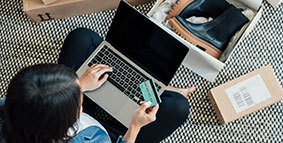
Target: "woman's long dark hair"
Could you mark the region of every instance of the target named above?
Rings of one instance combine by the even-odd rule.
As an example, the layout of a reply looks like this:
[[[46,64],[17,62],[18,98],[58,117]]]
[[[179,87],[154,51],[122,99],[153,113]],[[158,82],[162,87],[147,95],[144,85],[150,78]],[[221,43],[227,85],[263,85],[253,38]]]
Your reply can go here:
[[[51,143],[70,139],[68,133],[68,129],[73,126],[77,119],[80,111],[81,99],[80,95],[81,93],[79,85],[77,81],[78,77],[73,70],[62,65],[50,64],[40,64],[42,65],[37,65],[26,68],[19,72],[12,80],[9,84],[5,103],[3,107],[3,115],[4,121],[2,130],[2,134],[7,143]]]

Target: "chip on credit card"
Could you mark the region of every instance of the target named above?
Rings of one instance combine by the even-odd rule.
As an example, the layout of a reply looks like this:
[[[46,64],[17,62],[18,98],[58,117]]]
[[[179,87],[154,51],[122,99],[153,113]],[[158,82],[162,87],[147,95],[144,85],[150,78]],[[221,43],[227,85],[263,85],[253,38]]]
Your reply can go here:
[[[152,103],[150,107],[151,107],[157,104],[161,103],[161,100],[158,93],[155,83],[153,79],[149,79],[151,80],[148,80],[140,84],[139,86],[141,90],[144,100],[144,101],[148,102],[146,101],[151,101],[151,103]]]

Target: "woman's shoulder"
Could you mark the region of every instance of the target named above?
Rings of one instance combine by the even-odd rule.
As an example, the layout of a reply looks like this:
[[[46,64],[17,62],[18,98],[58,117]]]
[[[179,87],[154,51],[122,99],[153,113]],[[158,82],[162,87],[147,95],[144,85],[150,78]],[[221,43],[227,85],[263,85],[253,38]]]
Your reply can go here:
[[[103,126],[96,120],[87,114],[86,113],[82,113],[80,116],[80,117],[76,123],[76,126],[73,127],[76,128],[78,133],[77,133],[73,139],[73,141],[74,143],[89,142],[110,143],[111,143],[111,141],[107,132]]]
[[[80,117],[79,119],[80,123],[83,128],[83,129],[88,127],[91,126],[97,126],[104,130],[106,132],[107,132],[106,130],[99,122],[89,115],[83,112]]]
[[[76,132],[74,131],[79,132],[91,126],[96,126],[100,128],[106,132],[108,134],[104,127],[96,120],[92,117],[89,115],[85,113],[82,113],[76,123],[74,124],[73,129],[70,130],[71,135],[72,135]]]
[[[97,126],[90,126],[86,128],[81,131],[73,138],[73,142],[75,143],[90,142],[108,143],[111,143],[111,141],[108,135],[104,130]]]

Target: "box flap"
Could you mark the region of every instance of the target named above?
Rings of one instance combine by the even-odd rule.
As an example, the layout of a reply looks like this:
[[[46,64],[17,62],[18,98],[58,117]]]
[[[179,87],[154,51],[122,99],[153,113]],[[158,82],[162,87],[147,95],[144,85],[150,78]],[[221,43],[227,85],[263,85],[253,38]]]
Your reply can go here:
[[[42,2],[46,5],[53,3],[59,0],[42,0]]]
[[[82,1],[83,0],[60,0],[55,3],[50,4],[48,5],[44,5],[42,1],[43,0],[23,0],[23,10],[26,11],[37,9],[41,9],[50,7],[54,6],[63,5],[67,4],[74,3]]]
[[[202,51],[198,51],[198,49],[196,49],[196,47],[185,41],[184,43],[190,50],[182,64],[190,69],[199,75],[211,82],[214,82],[217,76],[221,70],[222,69],[224,68],[225,64],[211,56],[207,54]]]
[[[238,1],[231,0],[227,0],[228,2],[233,4],[233,5],[237,7],[238,4],[237,1],[243,4],[256,11],[260,8],[263,1],[264,0],[236,0]]]
[[[261,5],[263,1],[264,0],[237,0],[244,4],[255,10],[258,10]],[[269,3],[274,7],[275,7],[280,4],[283,0],[267,0],[268,4]],[[226,0],[229,1],[234,1],[232,0]]]
[[[266,0],[274,7],[275,7],[281,3],[283,2],[283,0]]]

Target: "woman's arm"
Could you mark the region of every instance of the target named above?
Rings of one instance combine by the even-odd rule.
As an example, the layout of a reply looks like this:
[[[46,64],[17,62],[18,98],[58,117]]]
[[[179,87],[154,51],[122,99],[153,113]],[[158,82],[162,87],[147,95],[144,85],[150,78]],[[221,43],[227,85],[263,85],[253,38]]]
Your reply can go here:
[[[141,106],[136,110],[134,114],[128,130],[124,136],[125,140],[131,143],[134,143],[139,132],[141,128],[142,127],[156,120],[156,114],[158,110],[159,106],[157,105],[154,106],[150,108],[151,102],[141,102]],[[82,92],[87,91],[94,90],[101,86],[106,80],[107,80],[108,76],[107,74],[103,76],[104,72],[112,72],[112,68],[106,65],[99,64],[95,64],[88,68],[83,75],[79,79]]]
[[[125,135],[124,134],[124,139],[130,143],[134,143],[138,134],[140,130],[140,127],[130,126],[127,131]]]
[[[125,135],[124,134],[124,139],[130,143],[134,143],[139,132],[141,128],[142,127],[156,120],[156,114],[158,110],[159,106],[158,105],[152,106],[154,107],[149,108],[151,104],[150,100],[149,102],[141,102],[141,106],[137,109],[133,116],[131,123]]]

